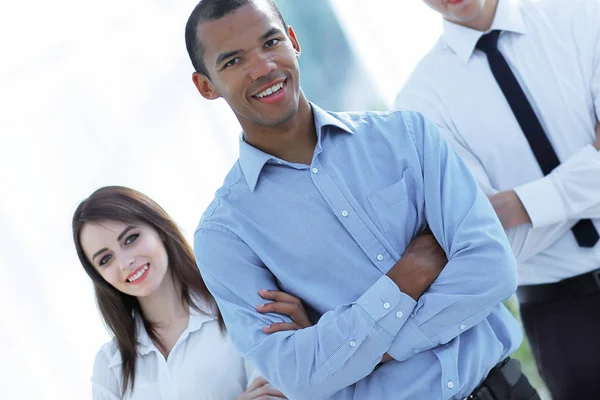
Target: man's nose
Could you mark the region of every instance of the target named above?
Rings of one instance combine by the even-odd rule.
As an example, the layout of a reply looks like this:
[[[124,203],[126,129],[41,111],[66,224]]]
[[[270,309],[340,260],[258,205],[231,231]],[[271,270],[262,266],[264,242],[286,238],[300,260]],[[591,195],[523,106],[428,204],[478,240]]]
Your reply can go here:
[[[276,69],[276,65],[270,56],[265,54],[261,54],[256,56],[250,66],[249,73],[250,78],[255,81],[267,75]]]

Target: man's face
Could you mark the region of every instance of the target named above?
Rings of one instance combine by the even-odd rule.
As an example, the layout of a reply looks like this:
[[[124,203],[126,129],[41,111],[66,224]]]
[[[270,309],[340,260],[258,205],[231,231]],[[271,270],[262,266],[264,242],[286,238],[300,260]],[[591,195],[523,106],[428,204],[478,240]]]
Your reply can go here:
[[[268,126],[277,126],[290,120],[297,113],[300,95],[298,60],[300,47],[291,28],[286,32],[279,18],[266,2],[258,1],[245,5],[217,20],[202,22],[198,28],[204,50],[204,62],[210,77],[195,73],[193,79],[200,93],[208,99],[225,98],[245,130],[251,125]]]
[[[422,0],[431,8],[442,14],[445,19],[460,24],[466,24],[476,19],[481,13],[487,0]]]

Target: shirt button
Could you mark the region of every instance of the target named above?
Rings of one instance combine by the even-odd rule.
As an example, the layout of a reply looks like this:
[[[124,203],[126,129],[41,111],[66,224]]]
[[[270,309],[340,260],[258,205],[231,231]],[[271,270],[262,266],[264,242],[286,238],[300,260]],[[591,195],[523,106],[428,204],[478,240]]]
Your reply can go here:
[[[384,257],[382,254],[378,254],[376,257],[378,261],[383,261]]]
[[[312,171],[314,174],[317,174],[319,170],[317,169],[319,168],[313,168]]]
[[[390,307],[390,303],[386,302],[383,304],[383,306],[385,309],[389,309]]]
[[[356,346],[356,342],[353,340],[352,341],[351,340],[349,344],[351,347],[355,347]]]
[[[401,318],[403,317],[403,313],[400,311],[399,310],[396,314],[397,318]]]
[[[462,324],[464,325],[460,325],[460,330],[465,330],[466,326],[467,325]]]
[[[450,380],[447,384],[447,386],[450,390],[451,389],[454,387],[454,383],[451,381]]]
[[[343,210],[341,213],[341,214],[343,217],[347,217],[349,214],[347,210]]]

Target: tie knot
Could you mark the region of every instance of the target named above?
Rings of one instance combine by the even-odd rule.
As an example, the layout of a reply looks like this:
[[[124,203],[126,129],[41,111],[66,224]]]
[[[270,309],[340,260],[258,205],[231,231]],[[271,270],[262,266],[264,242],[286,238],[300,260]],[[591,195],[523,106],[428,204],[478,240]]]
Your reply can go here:
[[[476,48],[486,53],[487,54],[498,49],[497,46],[498,41],[500,32],[499,30],[494,30],[482,36],[477,43]]]

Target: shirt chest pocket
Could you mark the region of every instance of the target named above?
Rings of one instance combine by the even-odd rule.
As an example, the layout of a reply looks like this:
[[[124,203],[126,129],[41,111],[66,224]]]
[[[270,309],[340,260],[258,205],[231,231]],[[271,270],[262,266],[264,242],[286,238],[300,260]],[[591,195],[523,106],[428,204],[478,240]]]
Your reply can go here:
[[[399,254],[402,254],[414,236],[420,229],[420,224],[418,216],[416,189],[416,183],[412,168],[408,167],[403,171],[401,179],[392,184],[374,192],[368,196],[368,201],[375,215],[377,224],[390,243]]]

